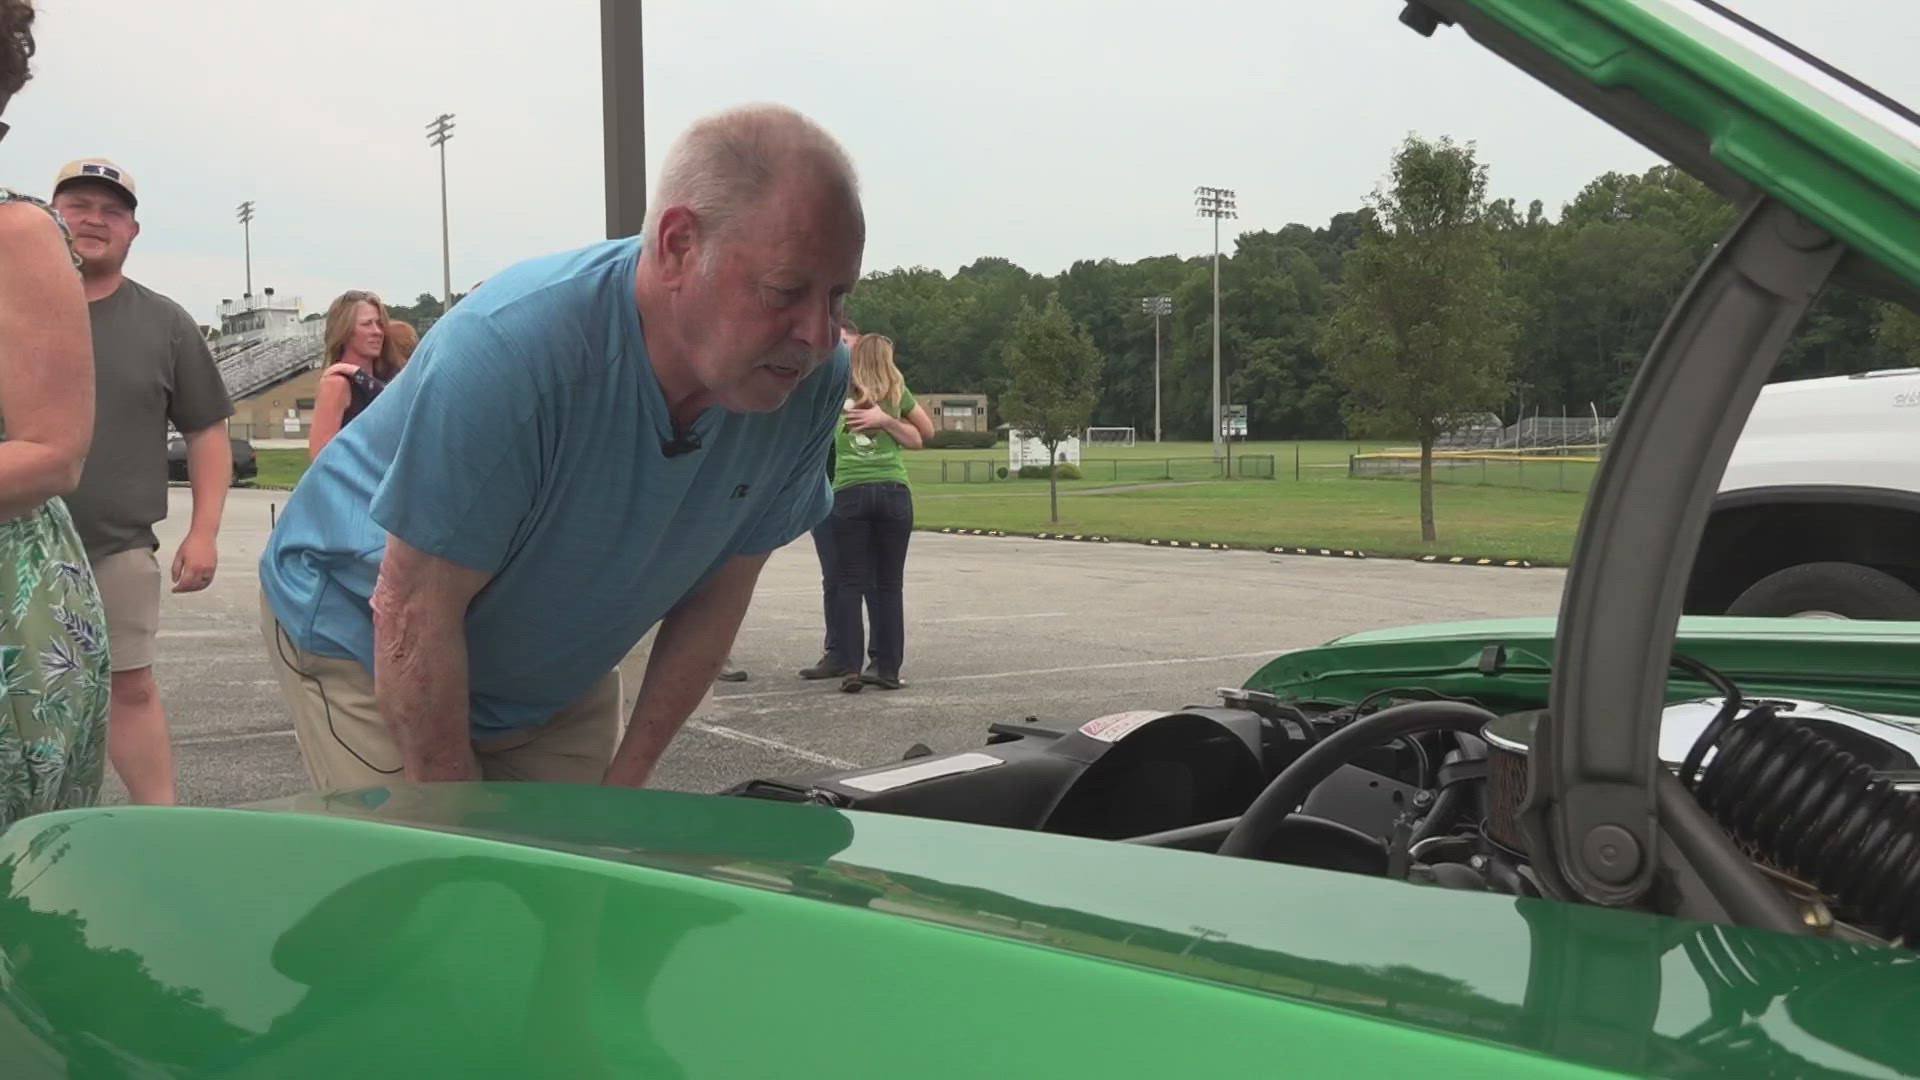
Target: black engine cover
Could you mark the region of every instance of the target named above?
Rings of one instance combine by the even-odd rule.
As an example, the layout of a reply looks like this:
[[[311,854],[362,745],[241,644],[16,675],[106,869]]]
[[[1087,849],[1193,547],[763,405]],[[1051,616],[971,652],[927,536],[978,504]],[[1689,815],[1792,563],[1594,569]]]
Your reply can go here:
[[[1117,713],[1070,729],[1031,723],[992,725],[987,743],[978,750],[923,756],[886,765],[810,776],[757,779],[731,788],[723,794],[819,803],[847,808],[1109,839],[1141,835],[1237,815],[1246,807],[1275,773],[1305,749],[1306,740],[1290,725],[1233,707],[1198,707],[1179,710]]]

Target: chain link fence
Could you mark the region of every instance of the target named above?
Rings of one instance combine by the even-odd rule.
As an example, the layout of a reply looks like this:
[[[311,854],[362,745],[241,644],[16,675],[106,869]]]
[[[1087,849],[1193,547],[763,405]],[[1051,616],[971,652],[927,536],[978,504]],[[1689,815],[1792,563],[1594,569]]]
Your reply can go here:
[[[1198,481],[1228,479],[1276,479],[1276,454],[1234,454],[1229,462],[1207,457],[1171,457],[1083,458],[1075,467],[1081,479],[1114,482]],[[966,459],[914,460],[909,456],[909,478],[916,483],[969,484],[994,483],[1023,479],[1003,459]]]
[[[1477,485],[1575,492],[1590,490],[1605,448],[1600,444],[1528,447],[1524,450],[1434,451],[1431,470],[1435,483]],[[1422,462],[1418,451],[1397,450],[1351,455],[1347,470],[1349,478],[1418,481]]]

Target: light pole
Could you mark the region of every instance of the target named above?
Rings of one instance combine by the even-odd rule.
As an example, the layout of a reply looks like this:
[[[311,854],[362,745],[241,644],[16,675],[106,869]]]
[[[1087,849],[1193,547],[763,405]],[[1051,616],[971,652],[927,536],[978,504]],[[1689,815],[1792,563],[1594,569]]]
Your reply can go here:
[[[443,313],[451,306],[450,247],[448,236],[448,218],[445,144],[451,137],[453,114],[442,114],[429,124],[427,136],[429,144],[439,148],[443,237]]]
[[[636,236],[643,230],[646,208],[643,20],[642,0],[600,0],[601,32],[603,139],[607,239]]]
[[[1217,461],[1222,456],[1223,444],[1224,415],[1222,409],[1220,362],[1220,344],[1219,225],[1220,218],[1237,218],[1234,191],[1230,189],[1202,186],[1195,188],[1196,213],[1200,216],[1212,218],[1214,225],[1212,345],[1213,349],[1212,387],[1212,414],[1214,455]]]
[[[1171,298],[1166,296],[1144,297],[1140,302],[1142,312],[1154,316],[1154,338],[1155,352],[1154,375],[1154,399],[1155,409],[1154,440],[1156,444],[1162,442],[1161,387],[1161,349],[1160,318],[1172,314]]]
[[[246,201],[238,206],[236,214],[237,219],[243,226],[243,231],[245,235],[246,267],[246,295],[251,297],[250,223],[254,215],[254,202]]]

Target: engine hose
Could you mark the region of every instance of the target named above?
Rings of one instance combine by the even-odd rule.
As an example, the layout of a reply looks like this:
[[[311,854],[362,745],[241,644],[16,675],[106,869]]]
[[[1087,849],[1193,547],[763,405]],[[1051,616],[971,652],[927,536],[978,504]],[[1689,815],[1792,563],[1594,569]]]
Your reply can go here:
[[[1407,736],[1434,731],[1464,732],[1477,735],[1495,716],[1490,712],[1464,703],[1422,701],[1385,708],[1352,723],[1320,741],[1287,766],[1251,804],[1217,850],[1219,855],[1249,858],[1258,857],[1270,833],[1288,815],[1296,811],[1318,785],[1364,750]]]
[[[1440,834],[1442,830],[1450,827],[1458,817],[1462,806],[1470,796],[1469,785],[1464,782],[1457,782],[1444,788],[1434,802],[1429,812],[1417,828],[1413,830],[1408,841],[1409,849],[1422,841]]]
[[[1694,793],[1700,805],[1723,827],[1762,859],[1809,882],[1860,918],[1911,943],[1920,942],[1920,799],[1898,789],[1846,750],[1764,705],[1725,729]]]

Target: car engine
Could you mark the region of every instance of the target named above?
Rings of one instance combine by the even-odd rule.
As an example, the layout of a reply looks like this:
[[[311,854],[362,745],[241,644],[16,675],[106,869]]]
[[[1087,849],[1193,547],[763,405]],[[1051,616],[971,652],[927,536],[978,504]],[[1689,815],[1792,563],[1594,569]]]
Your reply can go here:
[[[915,746],[901,762],[813,777],[754,780],[727,794],[1018,828],[1390,877],[1419,884],[1524,896],[1544,895],[1522,819],[1537,712],[1493,714],[1476,703],[1415,688],[1393,688],[1354,703],[1286,701],[1253,690],[1222,689],[1218,705],[1117,713],[1069,729],[1029,721],[992,725],[984,747],[942,756]],[[1730,682],[1682,657],[1677,660],[1719,691],[1719,695],[1669,704],[1663,713],[1658,757],[1666,768],[1817,935],[1866,943],[1920,942],[1920,720],[1863,713],[1803,700],[1745,700]],[[1657,887],[1648,903],[1669,909]]]

